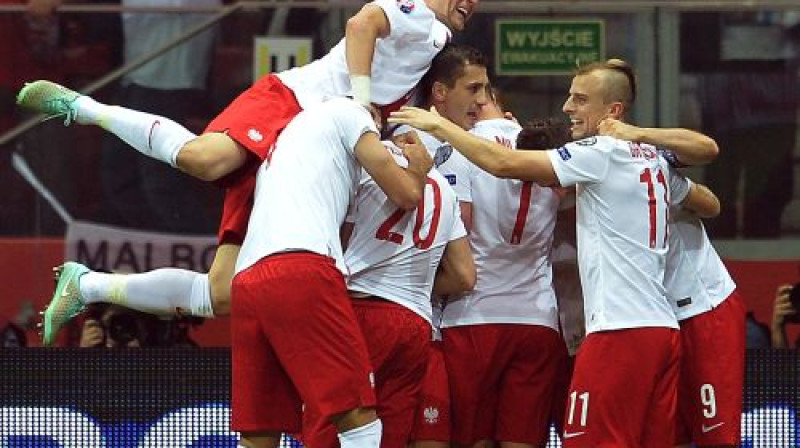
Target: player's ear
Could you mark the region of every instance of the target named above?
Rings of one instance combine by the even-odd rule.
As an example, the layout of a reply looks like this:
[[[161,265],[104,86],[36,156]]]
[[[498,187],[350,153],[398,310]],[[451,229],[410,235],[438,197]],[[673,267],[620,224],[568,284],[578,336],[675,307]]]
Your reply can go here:
[[[611,104],[608,116],[615,119],[619,120],[624,116],[625,108],[623,102],[615,102]]]
[[[443,83],[438,81],[434,81],[432,88],[432,98],[434,102],[443,102],[446,98],[448,87]]]

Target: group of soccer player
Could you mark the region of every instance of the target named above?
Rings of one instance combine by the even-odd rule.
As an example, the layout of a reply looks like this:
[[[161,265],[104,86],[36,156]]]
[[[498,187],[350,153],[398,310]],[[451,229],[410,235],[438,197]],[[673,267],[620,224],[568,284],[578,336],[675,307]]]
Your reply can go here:
[[[374,0],[348,21],[344,39],[325,56],[309,65],[266,76],[240,95],[198,137],[170,119],[103,103],[48,81],[30,82],[17,95],[20,106],[73,122],[103,126],[140,152],[226,189],[217,254],[209,274],[168,268],[128,275],[98,273],[71,261],[59,268],[55,294],[43,317],[43,341],[50,346],[62,326],[91,302],[110,302],[165,316],[187,313],[206,317],[232,315],[232,429],[241,432],[241,448],[275,447],[284,433],[297,434],[310,448],[428,445],[544,447],[554,421],[566,447],[738,446],[744,364],[744,310],[734,284],[708,240],[700,220],[720,213],[714,193],[682,176],[675,168],[711,162],[719,151],[712,139],[691,130],[640,128],[623,122],[637,95],[633,68],[617,59],[579,67],[563,107],[570,120],[569,136],[550,123],[525,127],[507,119],[490,86],[484,57],[473,48],[448,43],[474,13],[478,0]],[[572,361],[562,336],[574,322],[559,321],[559,305],[553,286],[551,252],[557,212],[568,201],[574,202],[586,337]],[[394,136],[384,142],[379,137],[391,126]]]

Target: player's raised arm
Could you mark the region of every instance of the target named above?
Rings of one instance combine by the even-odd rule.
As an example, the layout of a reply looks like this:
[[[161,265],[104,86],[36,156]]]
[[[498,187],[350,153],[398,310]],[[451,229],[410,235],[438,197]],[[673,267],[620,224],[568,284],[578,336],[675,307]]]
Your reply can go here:
[[[388,36],[390,31],[390,24],[382,8],[373,4],[367,4],[354,16],[347,21],[345,35],[346,60],[349,73],[353,97],[357,101],[364,105],[371,105],[371,69],[376,43],[376,39]]]
[[[695,131],[682,128],[650,128],[638,127],[613,118],[605,118],[598,125],[598,134],[611,136],[623,140],[646,143],[672,151],[683,165],[701,165],[709,163],[717,157],[719,149],[714,139]]]
[[[513,151],[499,144],[473,135],[438,114],[413,107],[403,107],[398,111],[392,113],[389,119],[389,123],[405,124],[430,133],[439,139],[447,141],[456,149],[477,166],[497,177],[527,180],[533,181],[544,186],[556,185],[558,181],[550,159],[544,151]]]

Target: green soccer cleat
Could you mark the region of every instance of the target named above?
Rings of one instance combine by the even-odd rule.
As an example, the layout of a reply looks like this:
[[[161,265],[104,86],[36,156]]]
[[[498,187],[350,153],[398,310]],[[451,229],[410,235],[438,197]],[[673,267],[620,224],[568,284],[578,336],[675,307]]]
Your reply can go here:
[[[75,120],[77,115],[77,110],[75,106],[75,100],[81,96],[79,93],[55,83],[45,80],[39,80],[26,84],[19,92],[16,99],[17,104],[23,108],[35,112],[41,113],[46,115],[46,119],[61,117],[65,117],[64,125],[67,126]]]
[[[42,341],[44,346],[51,346],[60,329],[83,310],[85,305],[80,295],[79,288],[79,278],[90,271],[86,266],[75,262],[68,262],[55,269],[57,282],[54,294],[49,305],[43,314],[43,325]]]

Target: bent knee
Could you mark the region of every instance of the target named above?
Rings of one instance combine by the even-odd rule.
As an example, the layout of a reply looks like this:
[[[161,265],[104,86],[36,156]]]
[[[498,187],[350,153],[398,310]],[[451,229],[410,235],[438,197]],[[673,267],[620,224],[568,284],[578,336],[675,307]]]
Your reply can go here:
[[[227,135],[220,133],[206,133],[186,143],[178,154],[176,161],[178,168],[191,175],[205,181],[215,181],[234,171],[244,164],[247,157],[247,151]]]

